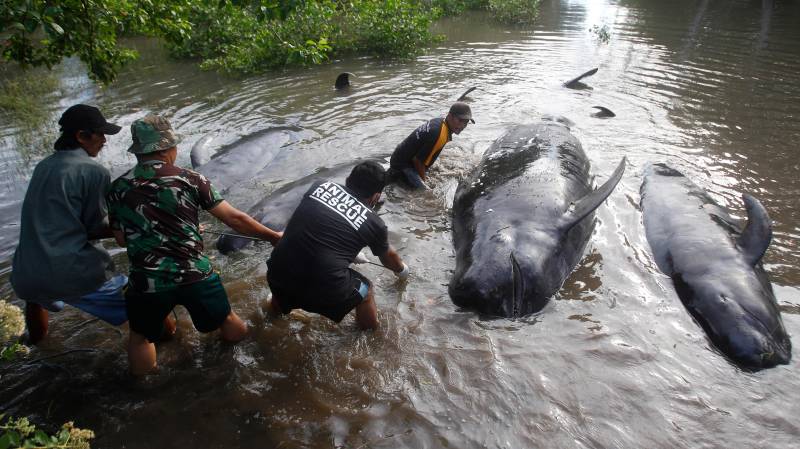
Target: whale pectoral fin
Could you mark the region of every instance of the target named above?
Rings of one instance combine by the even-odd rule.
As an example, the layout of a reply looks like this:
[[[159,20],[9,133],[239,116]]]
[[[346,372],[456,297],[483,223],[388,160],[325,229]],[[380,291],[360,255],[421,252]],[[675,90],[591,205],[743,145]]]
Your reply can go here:
[[[760,261],[767,249],[771,241],[772,235],[772,223],[764,206],[754,197],[745,193],[743,199],[746,208],[748,219],[747,223],[738,240],[738,244],[750,265],[754,265]]]
[[[602,186],[588,194],[578,201],[573,208],[562,216],[559,227],[564,234],[576,224],[595,210],[611,193],[621,179],[624,172],[626,161],[624,156],[612,175]]]
[[[475,90],[477,87],[475,86],[473,86],[469,88],[455,101],[459,101],[459,102],[463,101],[467,98],[468,94]]]
[[[577,77],[570,80],[564,83],[565,88],[566,87],[570,87],[575,86],[578,82],[584,78],[594,75],[598,70],[598,68],[594,68],[582,74]]]

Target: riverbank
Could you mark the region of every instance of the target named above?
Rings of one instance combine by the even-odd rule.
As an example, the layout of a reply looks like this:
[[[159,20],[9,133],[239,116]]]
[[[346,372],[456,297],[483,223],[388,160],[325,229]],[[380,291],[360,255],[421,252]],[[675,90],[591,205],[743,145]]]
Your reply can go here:
[[[250,74],[291,65],[315,65],[347,54],[363,54],[384,57],[409,57],[418,54],[428,45],[442,38],[429,32],[432,22],[444,15],[458,15],[467,9],[488,10],[496,20],[506,23],[531,23],[537,16],[540,0],[356,0],[344,1],[324,0],[302,1],[289,0],[240,2],[229,0],[210,2],[199,0],[173,0],[166,2],[132,2],[117,0],[98,4],[88,1],[51,6],[44,2],[14,2],[0,13],[0,47],[3,58],[27,66],[54,66],[64,57],[77,56],[85,63],[90,77],[104,83],[113,81],[123,66],[139,56],[134,50],[118,45],[118,36],[153,36],[164,40],[174,57],[196,59],[203,68],[234,74]]]

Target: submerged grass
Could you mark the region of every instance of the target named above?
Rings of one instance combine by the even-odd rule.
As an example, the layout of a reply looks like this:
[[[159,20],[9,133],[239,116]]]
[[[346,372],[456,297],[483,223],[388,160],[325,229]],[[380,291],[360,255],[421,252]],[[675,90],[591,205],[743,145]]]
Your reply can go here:
[[[13,136],[15,145],[20,155],[25,160],[29,160],[36,156],[49,152],[56,133],[52,126],[53,118],[52,103],[52,97],[58,93],[60,87],[60,83],[56,75],[49,70],[39,69],[23,71],[17,70],[7,64],[0,63],[0,117],[4,123],[14,129]]]

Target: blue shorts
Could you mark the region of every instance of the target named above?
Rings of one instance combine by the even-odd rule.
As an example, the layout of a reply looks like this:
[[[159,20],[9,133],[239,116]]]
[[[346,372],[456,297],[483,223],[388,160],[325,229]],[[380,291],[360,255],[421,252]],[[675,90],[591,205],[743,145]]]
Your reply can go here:
[[[407,182],[409,186],[415,189],[426,189],[427,187],[421,178],[416,169],[412,168],[405,168],[401,170],[405,177],[405,181]]]
[[[115,326],[119,326],[128,320],[125,305],[125,301],[123,290],[128,280],[127,276],[119,274],[115,276],[106,282],[96,291],[78,297],[49,301],[25,301],[40,305],[49,311],[54,312],[59,312],[63,310],[65,303],[82,310]]]
[[[387,173],[387,182],[392,183],[399,183],[411,189],[427,189],[427,186],[421,178],[416,169],[412,167],[408,167],[400,169],[390,167]]]

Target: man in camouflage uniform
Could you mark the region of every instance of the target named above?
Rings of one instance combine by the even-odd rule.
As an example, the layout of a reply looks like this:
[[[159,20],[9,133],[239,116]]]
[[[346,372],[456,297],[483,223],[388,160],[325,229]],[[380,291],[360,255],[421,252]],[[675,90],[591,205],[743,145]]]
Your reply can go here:
[[[162,332],[163,321],[176,305],[183,305],[190,314],[195,328],[202,333],[220,329],[223,340],[234,342],[241,340],[247,332],[246,324],[231,310],[226,293],[207,256],[203,254],[203,242],[199,228],[199,210],[204,209],[240,233],[260,238],[276,244],[282,234],[265,227],[248,215],[236,209],[226,202],[203,175],[174,165],[177,155],[178,140],[166,118],[151,114],[133,123],[131,127],[133,142],[128,151],[136,155],[138,164],[113,182],[107,196],[110,223],[118,243],[126,247],[130,263],[129,283],[125,293],[126,307],[130,324],[128,354],[131,372],[136,375],[146,374],[156,369],[156,352],[154,343]]]

